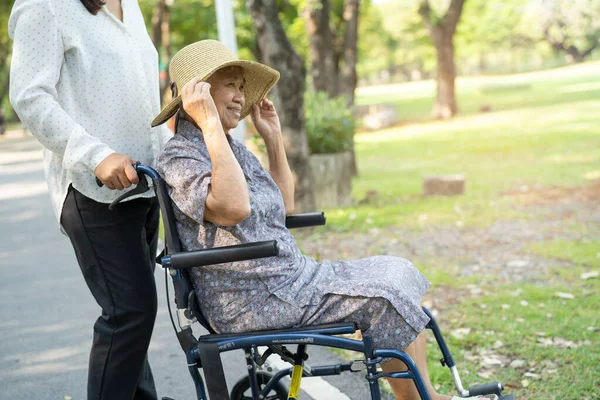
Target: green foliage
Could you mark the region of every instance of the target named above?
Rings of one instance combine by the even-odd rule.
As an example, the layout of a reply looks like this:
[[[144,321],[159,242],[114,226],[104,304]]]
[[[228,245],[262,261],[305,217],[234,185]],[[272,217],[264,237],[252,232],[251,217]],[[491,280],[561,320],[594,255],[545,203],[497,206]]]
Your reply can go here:
[[[549,39],[555,42],[562,43],[566,49],[572,46],[582,52],[599,45],[600,41],[600,0],[580,0],[576,1],[556,0],[551,2],[540,0],[533,0],[526,5],[525,14],[529,20],[537,20],[537,24],[527,27],[532,38],[539,40],[545,40]],[[546,36],[543,32],[548,31]]]
[[[418,2],[413,1],[407,2],[388,1],[380,4],[362,7],[361,11],[359,29],[359,63],[357,67],[359,76],[363,79],[380,74],[383,70],[388,72],[392,80],[400,71],[406,78],[413,70],[428,74],[435,72],[435,49],[418,12]]]
[[[171,12],[170,28],[171,32],[171,54],[175,54],[181,48],[191,43],[205,39],[218,39],[218,32],[214,0],[174,0],[170,8]],[[232,3],[239,58],[255,60],[256,39],[252,19],[246,8],[245,0],[233,0]],[[282,23],[288,37],[301,56],[306,57],[307,41],[303,20],[299,16],[299,0],[278,1]],[[139,0],[148,31],[152,35],[152,15],[158,0]]]
[[[12,49],[12,42],[8,34],[8,21],[10,13],[14,3],[14,0],[10,0],[0,2],[0,109],[4,109],[4,115],[7,120],[11,120],[14,115],[10,112],[11,108],[8,99],[7,91],[9,75],[9,71]]]
[[[349,150],[351,145],[354,132],[354,120],[352,110],[346,107],[345,99],[341,97],[330,100],[325,92],[314,92],[309,90],[305,93],[304,100],[304,105],[306,121],[306,128],[310,152],[314,154],[333,153],[343,152]]]
[[[194,42],[205,39],[218,39],[216,19],[216,13],[213,0],[175,0],[170,7],[171,17],[170,23],[171,33],[171,55],[175,54],[178,50],[187,45]],[[152,36],[152,17],[154,8],[158,4],[158,0],[138,0],[143,14],[148,32]]]

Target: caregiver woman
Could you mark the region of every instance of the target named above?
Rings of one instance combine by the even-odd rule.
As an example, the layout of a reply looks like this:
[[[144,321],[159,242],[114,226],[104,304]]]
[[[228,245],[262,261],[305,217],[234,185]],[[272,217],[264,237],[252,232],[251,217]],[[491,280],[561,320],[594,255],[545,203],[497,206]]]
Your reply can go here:
[[[136,161],[152,166],[165,143],[171,135],[166,127],[151,128],[149,121],[160,111],[157,52],[148,36],[137,0],[16,0],[9,22],[9,33],[14,42],[10,78],[10,100],[19,117],[44,147],[44,161],[48,187],[56,216],[64,232],[69,236],[86,283],[102,311],[94,326],[93,342],[89,360],[88,399],[132,400],[157,399],[152,374],[146,357],[157,310],[156,290],[153,274],[158,232],[159,210],[152,192],[136,196],[109,212],[107,206],[127,188],[139,181],[132,164]],[[105,186],[99,188],[95,181],[97,176]]]

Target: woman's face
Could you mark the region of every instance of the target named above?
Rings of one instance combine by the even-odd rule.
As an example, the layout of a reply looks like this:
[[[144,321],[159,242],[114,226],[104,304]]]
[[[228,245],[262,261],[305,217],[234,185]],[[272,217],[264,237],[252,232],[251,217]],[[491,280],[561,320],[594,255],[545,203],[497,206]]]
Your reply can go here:
[[[232,67],[220,70],[214,73],[208,80],[211,85],[211,93],[219,115],[224,131],[227,132],[237,126],[240,120],[241,112],[245,102],[245,98],[243,92],[245,84],[242,67]]]

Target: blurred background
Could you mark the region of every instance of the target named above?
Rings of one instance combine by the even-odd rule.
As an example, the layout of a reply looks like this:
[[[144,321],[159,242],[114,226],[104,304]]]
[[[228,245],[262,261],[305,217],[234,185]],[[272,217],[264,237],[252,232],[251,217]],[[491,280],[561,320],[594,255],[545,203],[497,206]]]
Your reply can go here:
[[[298,210],[326,210],[328,226],[295,234],[304,252],[319,259],[357,258],[377,254],[400,255],[413,261],[433,283],[425,301],[439,319],[469,383],[500,380],[521,399],[600,399],[600,71],[600,0],[232,0],[238,57],[267,63],[282,72],[282,79],[270,96],[280,113],[288,153],[296,178]],[[169,100],[167,69],[170,57],[185,45],[206,38],[219,39],[215,2],[208,0],[139,0],[149,33],[159,53],[163,102]],[[12,44],[6,31],[13,0],[2,0],[0,10],[0,144],[29,136],[8,103],[9,71]],[[452,392],[450,373],[439,366],[437,353],[430,352],[432,379],[441,392]],[[248,120],[245,142],[260,158],[262,146]]]

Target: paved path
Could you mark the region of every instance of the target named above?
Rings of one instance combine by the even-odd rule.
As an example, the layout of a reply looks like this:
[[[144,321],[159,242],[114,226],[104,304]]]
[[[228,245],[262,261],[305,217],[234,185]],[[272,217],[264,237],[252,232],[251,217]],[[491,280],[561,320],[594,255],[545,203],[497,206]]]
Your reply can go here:
[[[86,287],[67,237],[60,234],[51,206],[44,178],[41,147],[34,139],[19,136],[0,140],[0,304],[0,399],[64,400],[68,395],[74,400],[84,400],[87,371],[87,361],[91,344],[92,326],[100,311]],[[159,309],[149,355],[160,397],[168,396],[178,400],[196,399],[187,370],[184,356],[174,336],[166,307],[164,274],[161,269],[157,267],[156,279],[159,292]],[[367,399],[366,383],[359,374],[346,374],[339,377],[326,378],[328,382],[342,389],[346,396],[333,395],[334,390],[321,379],[312,390],[306,389],[316,400]],[[242,352],[233,352],[223,356],[229,386],[246,372]],[[313,366],[339,363],[339,358],[328,350],[312,347],[309,352]],[[304,392],[300,399],[307,400],[313,398]],[[314,385],[308,379],[303,381],[303,385]],[[195,333],[203,335],[197,326]]]

